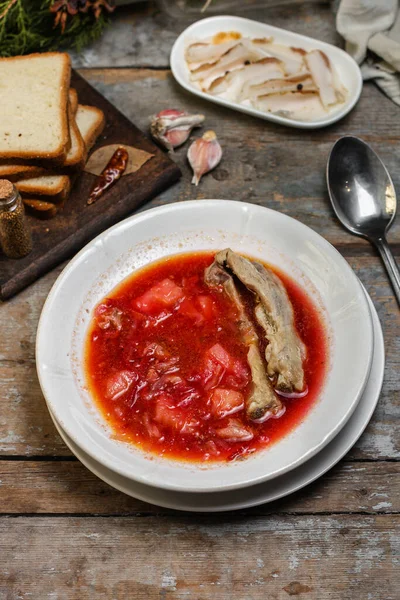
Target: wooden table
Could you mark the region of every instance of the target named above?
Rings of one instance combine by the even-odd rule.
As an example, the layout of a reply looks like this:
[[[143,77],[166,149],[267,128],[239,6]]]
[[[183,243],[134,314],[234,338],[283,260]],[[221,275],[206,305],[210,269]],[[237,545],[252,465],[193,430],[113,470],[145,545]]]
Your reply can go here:
[[[34,344],[38,318],[45,299],[62,265],[0,308],[0,600],[174,600],[280,600],[295,596],[307,600],[397,600],[400,596],[399,514],[400,506],[399,370],[400,322],[398,309],[381,262],[369,244],[344,232],[333,215],[326,192],[324,169],[331,145],[341,134],[354,133],[370,142],[388,166],[396,186],[400,190],[400,110],[371,84],[366,84],[357,108],[338,124],[322,131],[306,132],[287,129],[205,103],[178,88],[168,69],[168,55],[172,42],[183,27],[142,4],[137,8],[120,10],[114,18],[114,24],[99,43],[74,59],[82,74],[140,127],[147,129],[148,115],[168,107],[183,107],[205,113],[208,127],[216,129],[225,153],[221,165],[196,188],[191,185],[183,147],[175,156],[183,171],[182,181],[143,208],[194,198],[228,198],[244,200],[282,211],[309,225],[336,246],[357,273],[374,301],[384,330],[387,357],[384,386],[376,413],[362,438],[340,464],[315,483],[282,501],[237,513],[212,516],[178,513],[144,504],[113,490],[86,470],[65,447],[50,420],[36,376]],[[328,6],[296,8],[259,13],[259,19],[339,44],[334,28],[334,19]],[[400,218],[389,235],[394,251],[400,256]]]

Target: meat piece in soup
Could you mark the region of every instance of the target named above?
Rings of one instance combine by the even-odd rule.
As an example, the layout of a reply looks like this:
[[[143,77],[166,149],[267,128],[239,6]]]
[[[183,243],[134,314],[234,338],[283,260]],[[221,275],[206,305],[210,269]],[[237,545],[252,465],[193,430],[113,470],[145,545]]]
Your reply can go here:
[[[249,419],[258,421],[265,420],[269,417],[280,415],[284,409],[281,401],[275,393],[266,372],[262,359],[259,347],[259,339],[253,324],[247,315],[244,303],[238,291],[232,276],[220,263],[226,255],[218,253],[212,265],[205,270],[205,283],[212,288],[220,285],[229,299],[235,306],[238,313],[237,325],[244,342],[248,348],[247,359],[251,372],[252,383],[250,392],[246,399],[246,413]]]
[[[267,363],[268,375],[272,377],[277,376],[276,388],[284,392],[303,391],[305,384],[304,378],[303,361],[306,355],[306,349],[296,329],[293,308],[287,293],[280,279],[271,271],[259,263],[246,259],[228,249],[217,254],[217,259],[221,264],[231,270],[246,287],[256,295],[257,302],[255,312],[256,319],[265,332],[268,343],[265,353]]]

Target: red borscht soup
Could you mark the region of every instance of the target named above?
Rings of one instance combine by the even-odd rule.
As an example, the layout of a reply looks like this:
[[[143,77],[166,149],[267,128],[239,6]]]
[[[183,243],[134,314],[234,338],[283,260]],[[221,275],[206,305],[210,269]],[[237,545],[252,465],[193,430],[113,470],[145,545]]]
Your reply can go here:
[[[306,349],[303,365],[306,388],[303,394],[280,394],[285,410],[263,422],[251,421],[246,413],[245,406],[253,385],[251,371],[246,359],[248,349],[239,330],[237,308],[220,288],[209,288],[204,281],[204,270],[213,263],[215,252],[202,252],[171,256],[145,267],[128,278],[99,303],[94,311],[87,338],[85,365],[89,388],[103,416],[119,439],[133,444],[142,450],[173,459],[198,462],[232,461],[245,457],[276,442],[299,424],[316,401],[324,380],[328,361],[326,332],[321,314],[305,291],[287,275],[267,265],[282,282],[293,307],[295,327]],[[248,315],[253,312],[254,294],[241,288],[242,299]],[[255,323],[260,339],[260,352],[264,355],[268,340],[264,341],[259,326]]]

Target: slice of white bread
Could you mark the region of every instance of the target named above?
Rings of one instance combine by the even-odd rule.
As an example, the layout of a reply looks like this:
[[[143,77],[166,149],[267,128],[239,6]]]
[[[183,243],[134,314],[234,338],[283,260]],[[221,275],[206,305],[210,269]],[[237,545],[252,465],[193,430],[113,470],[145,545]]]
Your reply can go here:
[[[44,175],[17,181],[15,185],[22,195],[30,198],[38,196],[45,201],[47,196],[51,198],[51,202],[58,203],[64,201],[68,196],[71,186],[71,179],[66,175]]]
[[[71,166],[81,167],[80,161],[83,161],[85,152],[84,143],[76,124],[75,117],[78,105],[78,96],[75,88],[70,88],[69,93],[69,107],[72,112],[69,121],[69,131],[71,140],[71,144],[65,162],[69,162]],[[6,178],[13,182],[17,181],[22,178],[32,177],[36,177],[47,173],[46,169],[41,166],[13,164],[0,164],[0,178]]]
[[[45,220],[55,217],[61,206],[53,203],[40,199],[30,198],[23,198],[23,202],[27,212],[33,216],[43,220]]]
[[[71,141],[71,145],[62,168],[68,170],[79,170],[83,168],[86,156],[86,147],[76,121],[76,113],[73,112],[71,105],[69,105],[69,124]]]
[[[69,91],[69,120],[70,146],[64,164],[60,169],[68,171],[75,171],[83,168],[85,160],[85,145],[80,132],[76,123],[75,115],[78,107],[78,98],[76,90],[72,88]],[[0,177],[7,178],[13,182],[30,177],[35,177],[42,175],[49,174],[48,170],[44,169],[43,167],[30,165],[0,164]]]
[[[68,196],[71,186],[71,178],[65,175],[43,175],[38,177],[22,179],[14,183],[22,196],[30,199],[39,197],[39,199],[57,203],[63,202]],[[83,139],[85,147],[84,159],[86,162],[87,154],[104,128],[105,122],[104,114],[100,109],[91,106],[79,105],[76,114],[76,121]]]
[[[75,116],[78,106],[78,95],[77,91],[73,88],[69,88],[69,100],[72,111]]]
[[[65,160],[70,139],[69,132],[67,107],[71,68],[69,54],[53,52],[0,59],[0,95],[1,103],[0,140],[0,159],[4,162],[34,161],[43,160],[43,166],[52,166],[56,164],[62,164]]]
[[[13,182],[17,181],[22,178],[31,177],[35,177],[45,173],[47,169],[37,166],[26,165],[10,164],[0,165],[0,178],[6,178]]]
[[[85,161],[86,163],[87,155],[99,136],[103,131],[105,124],[105,119],[103,111],[96,107],[84,105],[79,105],[75,116],[77,125],[80,131],[86,147]]]

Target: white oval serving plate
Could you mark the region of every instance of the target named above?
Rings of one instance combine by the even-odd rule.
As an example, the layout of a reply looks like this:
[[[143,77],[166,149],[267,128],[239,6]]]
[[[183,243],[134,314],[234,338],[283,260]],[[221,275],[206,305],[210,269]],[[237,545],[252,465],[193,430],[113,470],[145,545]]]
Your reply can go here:
[[[306,129],[313,129],[327,126],[343,118],[356,104],[360,96],[362,88],[362,78],[360,68],[351,56],[339,48],[325,42],[259,22],[240,17],[228,16],[216,16],[197,21],[184,30],[174,43],[170,57],[170,64],[173,75],[178,83],[187,90],[206,100],[267,120],[292,127]],[[347,100],[336,109],[329,112],[325,118],[312,121],[305,121],[290,119],[276,114],[263,112],[254,108],[211,95],[203,92],[190,81],[189,72],[184,56],[185,49],[190,42],[212,36],[222,31],[239,31],[243,36],[258,37],[274,37],[275,41],[289,46],[300,47],[306,50],[318,49],[324,51],[335,67],[342,82],[348,91]]]
[[[311,229],[293,219],[275,211],[246,203],[220,200],[205,200],[178,203],[147,211],[124,220],[101,234],[76,255],[56,281],[44,305],[38,328],[36,354],[39,380],[48,405],[58,422],[72,440],[93,458],[115,472],[145,484],[172,490],[200,492],[234,489],[274,478],[300,465],[324,447],[342,428],[356,407],[368,379],[373,351],[373,330],[368,304],[357,278],[343,257],[325,240]],[[238,251],[265,260],[286,272],[308,291],[325,316],[330,337],[330,362],[329,375],[318,400],[303,422],[290,434],[271,447],[244,460],[227,464],[211,465],[178,462],[143,453],[132,445],[116,440],[94,404],[87,389],[84,370],[84,342],[93,309],[100,300],[133,271],[159,258],[182,252],[228,247]]]

